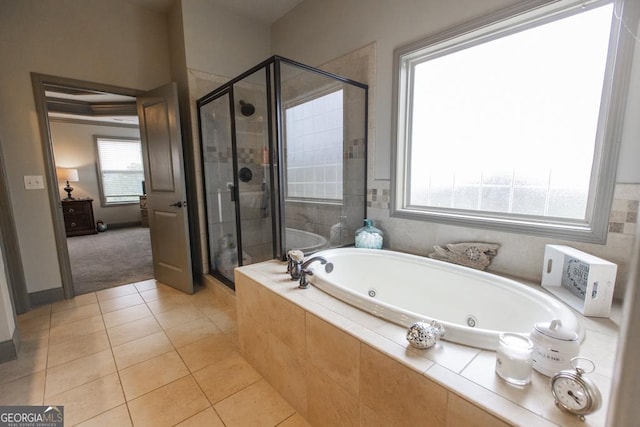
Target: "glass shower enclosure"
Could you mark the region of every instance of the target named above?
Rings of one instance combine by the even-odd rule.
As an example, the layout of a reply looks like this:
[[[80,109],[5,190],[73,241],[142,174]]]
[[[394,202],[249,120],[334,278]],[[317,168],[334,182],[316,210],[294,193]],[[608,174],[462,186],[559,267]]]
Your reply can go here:
[[[326,248],[353,244],[354,233],[366,215],[366,159],[368,86],[363,84],[280,57],[275,55],[201,98],[197,101],[206,207],[209,272],[233,288],[233,271],[235,267],[277,258],[283,260],[289,249],[301,249],[307,254]]]

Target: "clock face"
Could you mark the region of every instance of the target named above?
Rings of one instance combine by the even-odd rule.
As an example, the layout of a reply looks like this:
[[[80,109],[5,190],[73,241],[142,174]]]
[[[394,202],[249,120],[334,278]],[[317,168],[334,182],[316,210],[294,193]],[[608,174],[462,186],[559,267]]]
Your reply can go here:
[[[591,398],[587,393],[582,383],[579,382],[572,378],[560,377],[553,382],[553,387],[554,395],[560,405],[570,411],[578,413],[584,411],[591,403]]]

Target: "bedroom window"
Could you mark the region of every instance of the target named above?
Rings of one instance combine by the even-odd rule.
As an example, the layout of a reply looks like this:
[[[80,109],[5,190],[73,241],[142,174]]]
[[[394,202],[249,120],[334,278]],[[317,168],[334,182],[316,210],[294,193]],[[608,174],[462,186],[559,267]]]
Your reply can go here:
[[[624,105],[625,65],[619,58],[619,24],[613,1],[562,1],[547,5],[542,0],[536,9],[504,12],[395,51],[397,116],[393,207],[394,215],[459,225],[497,229],[596,242],[604,242],[615,176],[616,151],[615,146],[621,122],[620,105]]]
[[[135,203],[139,203],[139,197],[142,193],[142,184],[144,177],[141,142],[139,139],[95,137],[98,163],[98,177],[103,206]]]

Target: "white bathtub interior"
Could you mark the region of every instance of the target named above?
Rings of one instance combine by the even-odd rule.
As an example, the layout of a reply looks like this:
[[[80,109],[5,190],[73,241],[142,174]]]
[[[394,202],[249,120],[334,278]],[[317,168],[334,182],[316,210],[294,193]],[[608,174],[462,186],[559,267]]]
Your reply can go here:
[[[560,319],[564,326],[575,330],[582,340],[584,332],[574,313],[565,305],[546,293],[510,279],[452,264],[417,256],[384,250],[380,251],[354,248],[342,248],[322,251],[315,254],[325,258],[334,265],[333,271],[328,274],[320,264],[314,264],[314,275],[309,278],[315,286],[333,296],[376,316],[406,327],[420,320],[437,320],[445,326],[446,333],[443,339],[480,348],[495,350],[500,332],[513,332],[528,335],[535,323]]]

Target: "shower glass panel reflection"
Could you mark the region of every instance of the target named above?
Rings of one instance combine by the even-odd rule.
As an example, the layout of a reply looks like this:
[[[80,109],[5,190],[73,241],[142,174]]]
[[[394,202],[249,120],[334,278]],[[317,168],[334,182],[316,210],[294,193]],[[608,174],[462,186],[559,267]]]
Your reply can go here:
[[[366,213],[366,170],[367,86],[280,57],[274,56],[198,100],[207,219],[209,271],[233,288],[233,267],[276,258],[282,259],[290,248],[302,249],[307,254],[326,248],[353,244],[354,231],[359,228]]]

